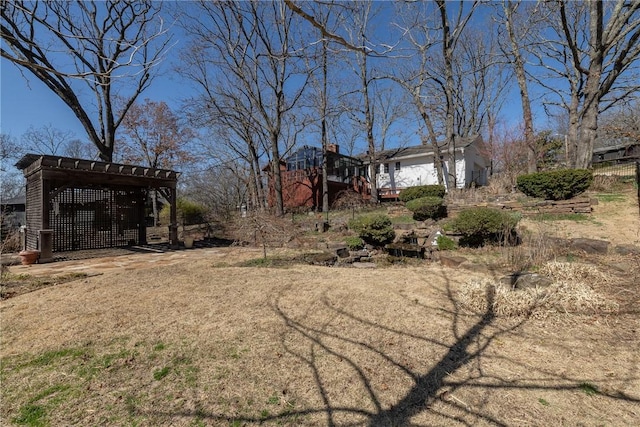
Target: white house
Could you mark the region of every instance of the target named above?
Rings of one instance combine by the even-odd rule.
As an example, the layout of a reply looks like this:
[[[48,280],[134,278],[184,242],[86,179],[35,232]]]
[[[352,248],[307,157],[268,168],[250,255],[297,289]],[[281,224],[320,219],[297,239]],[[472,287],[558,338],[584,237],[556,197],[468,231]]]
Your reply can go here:
[[[435,153],[431,145],[420,145],[382,151],[376,154],[379,171],[377,178],[377,186],[380,198],[396,198],[401,190],[413,186],[438,184],[437,172],[435,165]],[[459,189],[473,185],[486,185],[489,162],[488,155],[482,150],[483,142],[481,135],[472,137],[457,139],[455,148],[456,184]],[[448,156],[452,154],[451,150],[441,150],[441,159],[444,175],[448,174]]]

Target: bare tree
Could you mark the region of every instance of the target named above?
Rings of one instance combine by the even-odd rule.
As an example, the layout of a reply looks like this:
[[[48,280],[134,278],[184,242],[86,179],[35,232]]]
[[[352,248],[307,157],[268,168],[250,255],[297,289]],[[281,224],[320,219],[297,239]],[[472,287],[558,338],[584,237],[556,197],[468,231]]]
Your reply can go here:
[[[90,156],[90,152],[89,145],[81,140],[77,139],[72,131],[59,129],[50,124],[36,128],[32,126],[22,135],[21,141],[25,151],[39,154],[52,155],[59,155],[80,158]]]
[[[536,171],[537,157],[534,132],[533,117],[529,92],[529,83],[525,67],[526,61],[524,49],[530,38],[530,33],[535,26],[531,24],[531,16],[535,14],[535,9],[522,1],[503,0],[501,7],[503,16],[498,15],[498,21],[504,28],[506,39],[501,45],[502,51],[511,65],[515,74],[520,94],[520,99],[524,129],[524,142],[528,150],[527,172],[531,173]]]
[[[343,104],[354,122],[364,132],[370,169],[371,201],[378,202],[377,182],[378,168],[376,153],[379,148],[376,142],[376,131],[375,98],[377,82],[382,78],[382,73],[376,72],[372,62],[376,58],[385,58],[392,49],[394,44],[388,41],[378,44],[375,39],[376,32],[373,28],[371,21],[379,12],[377,4],[369,2],[334,2],[322,3],[326,8],[338,8],[344,11],[345,18],[335,30],[329,27],[313,13],[303,9],[301,5],[292,0],[285,0],[286,5],[314,27],[319,30],[324,39],[329,40],[354,55],[355,61],[350,63],[358,83],[358,90],[342,91]],[[390,128],[384,123],[380,128],[383,134]]]
[[[632,94],[640,91],[640,67],[638,59],[640,55],[640,3],[618,0],[614,2],[593,1],[589,2],[570,2],[558,1],[544,3],[547,22],[547,38],[534,49],[537,59],[537,66],[546,72],[530,77],[547,90],[549,96],[545,103],[549,107],[559,107],[565,111],[568,119],[567,130],[567,160],[571,167],[586,168],[591,162],[593,149],[598,137],[598,118],[600,113],[624,101]]]
[[[122,123],[122,137],[117,141],[122,145],[121,160],[128,162],[156,168],[172,169],[189,162],[194,161],[196,157],[188,145],[197,136],[191,128],[182,124],[177,116],[165,102],[157,102],[147,99],[142,104],[134,103],[130,108]],[[159,223],[158,192],[154,190],[151,194],[154,223],[154,227]]]
[[[628,102],[623,102],[615,108],[607,111],[603,116],[599,126],[602,131],[604,138],[599,138],[600,146],[617,145],[626,143],[631,144],[640,144],[640,99],[635,99]]]
[[[185,19],[184,28],[193,38],[191,61],[185,69],[186,75],[198,85],[205,101],[216,112],[236,123],[241,121],[247,149],[255,149],[253,137],[245,138],[258,132],[260,141],[266,144],[270,155],[270,169],[276,215],[282,215],[284,211],[280,165],[282,154],[281,147],[293,144],[293,138],[288,140],[285,126],[294,122],[288,119],[305,89],[309,74],[297,68],[299,53],[293,44],[292,21],[294,14],[280,1],[265,3],[255,1],[240,3],[202,1],[198,3],[193,15]],[[224,84],[215,85],[218,76],[224,76]],[[254,160],[254,172],[261,168]]]
[[[146,1],[129,2],[114,0],[103,2],[66,1],[60,2],[3,1],[1,8],[1,34],[3,41],[0,55],[22,69],[27,70],[58,96],[74,113],[86,131],[89,138],[98,149],[102,160],[111,162],[114,150],[115,134],[129,108],[137,98],[151,83],[155,66],[159,65],[171,41],[160,15],[160,2]],[[94,101],[83,100],[81,87],[76,82],[82,82],[88,86]],[[117,96],[124,100],[123,108],[116,108],[114,104]]]
[[[441,84],[446,102],[445,107],[445,139],[447,142],[449,170],[447,177],[448,188],[454,188],[457,186],[456,177],[456,157],[455,153],[456,147],[455,120],[455,104],[454,53],[463,32],[479,3],[478,1],[474,1],[468,9],[464,7],[464,2],[460,1],[458,7],[458,11],[453,21],[450,18],[447,9],[447,2],[443,0],[436,0],[441,20],[441,29],[440,27],[444,82]]]
[[[434,110],[432,106],[436,104],[433,97],[429,93],[429,85],[434,82],[430,68],[430,62],[432,50],[436,46],[437,42],[432,33],[433,27],[427,21],[427,17],[420,13],[416,13],[415,8],[411,7],[400,15],[401,22],[396,23],[402,30],[408,45],[408,57],[396,62],[400,62],[395,68],[395,73],[391,75],[392,80],[399,84],[410,96],[421,122],[420,128],[420,140],[423,145],[431,145],[434,151],[434,160],[439,184],[444,185],[443,169],[441,160],[443,157],[441,152],[444,147],[439,143],[437,133],[433,121]]]
[[[640,54],[640,2],[634,1],[618,0],[610,6],[605,7],[602,0],[589,2],[588,50],[585,55],[581,53],[580,41],[575,39],[570,31],[566,13],[566,6],[564,2],[559,2],[562,25],[567,44],[571,52],[571,59],[574,65],[586,78],[584,93],[583,107],[580,117],[579,143],[576,150],[575,167],[587,168],[591,163],[593,148],[597,137],[599,112],[602,107],[601,103],[609,95],[618,94],[608,101],[610,106],[629,93],[640,90],[638,80],[630,87],[626,87],[620,91],[614,86],[623,73],[627,72],[633,67]]]
[[[2,133],[0,136],[0,199],[4,200],[18,195],[24,191],[24,180],[21,173],[13,166],[24,153],[22,149],[15,139],[11,135]]]
[[[93,144],[78,138],[74,138],[69,140],[65,147],[64,151],[64,155],[69,157],[83,159],[88,159],[99,158],[96,154],[97,152]]]

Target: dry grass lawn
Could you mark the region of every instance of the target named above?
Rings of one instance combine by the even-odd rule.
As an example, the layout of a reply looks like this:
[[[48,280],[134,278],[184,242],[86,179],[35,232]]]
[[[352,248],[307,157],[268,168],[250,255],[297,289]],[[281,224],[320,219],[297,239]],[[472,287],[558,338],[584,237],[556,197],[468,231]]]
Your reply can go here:
[[[109,272],[42,289],[0,301],[1,349],[1,382],[0,425],[234,426],[255,425],[325,426],[391,426],[484,425],[513,426],[640,425],[640,279],[617,284],[594,273],[584,273],[581,279],[604,305],[576,305],[566,313],[560,306],[542,316],[507,316],[497,309],[500,295],[492,286],[484,286],[478,295],[483,304],[469,305],[464,299],[470,283],[494,283],[496,278],[462,269],[448,269],[433,263],[366,270],[295,265],[285,268],[236,267],[238,260],[260,256],[255,250],[221,247],[182,265]]]

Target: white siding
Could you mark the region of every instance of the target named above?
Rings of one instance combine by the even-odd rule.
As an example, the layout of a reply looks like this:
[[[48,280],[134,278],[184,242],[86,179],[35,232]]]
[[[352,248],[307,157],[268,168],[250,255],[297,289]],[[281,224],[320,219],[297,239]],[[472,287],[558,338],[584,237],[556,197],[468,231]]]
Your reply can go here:
[[[378,166],[381,172],[377,176],[377,189],[397,194],[400,190],[413,186],[438,184],[437,172],[433,162],[433,153],[426,154],[415,154],[410,156],[390,158]],[[476,179],[481,178],[478,184],[486,185],[486,177],[487,161],[481,154],[478,148],[473,144],[457,150],[455,170],[457,187],[462,188],[469,185]],[[444,174],[448,173],[447,169],[448,165],[446,157],[443,163]],[[384,163],[389,164],[388,173],[384,173]],[[401,166],[400,170],[396,170],[396,162],[400,162]]]

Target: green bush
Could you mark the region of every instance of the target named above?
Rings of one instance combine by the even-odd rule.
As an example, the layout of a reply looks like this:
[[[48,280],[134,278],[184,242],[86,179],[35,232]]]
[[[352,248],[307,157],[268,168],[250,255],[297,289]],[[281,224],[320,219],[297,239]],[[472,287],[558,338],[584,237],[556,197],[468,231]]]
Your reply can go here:
[[[460,245],[476,247],[484,245],[486,243],[500,243],[506,240],[513,241],[516,237],[515,228],[520,218],[519,215],[515,215],[492,208],[480,207],[476,207],[461,211],[457,217],[449,224],[453,231],[462,234],[460,241]]]
[[[345,242],[349,250],[354,251],[360,250],[364,247],[364,243],[363,241],[360,237],[354,236],[350,236],[345,239]]]
[[[423,185],[421,186],[416,186],[407,188],[401,191],[399,195],[399,199],[405,203],[411,200],[426,197],[435,197],[444,198],[446,190],[444,186],[440,185]]]
[[[580,169],[567,169],[563,170],[558,170],[541,172],[518,176],[517,179],[517,185],[518,189],[528,196],[550,200],[566,200],[580,194],[589,188],[593,180],[593,175],[590,170]]]
[[[437,219],[445,217],[447,216],[446,206],[443,205],[444,201],[441,197],[427,196],[429,197],[423,197],[411,200],[406,203],[406,208],[413,212],[413,219],[417,221],[423,221],[427,219]]]
[[[457,245],[455,241],[449,237],[448,237],[444,235],[439,235],[436,240],[437,246],[439,250],[452,250],[456,249]]]
[[[200,224],[206,222],[206,218],[207,208],[197,203],[184,199],[177,199],[177,219],[178,223],[185,225]],[[165,204],[160,212],[160,219],[162,224],[170,224],[170,204]]]
[[[395,232],[392,227],[392,223],[389,217],[381,214],[376,215],[362,216],[350,220],[348,225],[350,229],[354,230],[364,242],[376,246],[381,246],[387,243],[392,242],[395,236]]]

